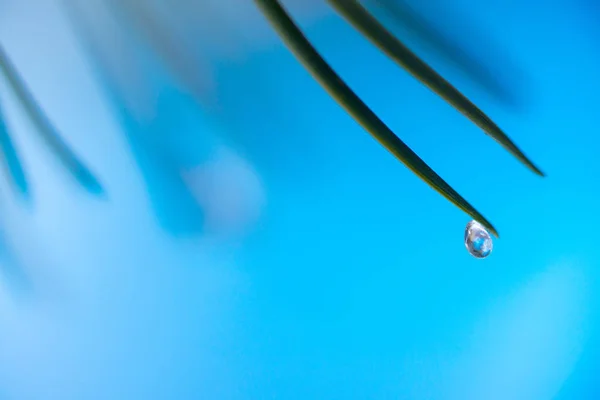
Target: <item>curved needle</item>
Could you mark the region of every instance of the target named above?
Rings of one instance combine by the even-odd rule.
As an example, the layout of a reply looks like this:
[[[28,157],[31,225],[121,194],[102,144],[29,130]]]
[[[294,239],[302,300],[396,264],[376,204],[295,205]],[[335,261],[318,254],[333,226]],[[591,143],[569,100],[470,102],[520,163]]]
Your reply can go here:
[[[327,0],[330,4],[334,8],[358,30],[367,37],[389,57],[472,121],[536,174],[542,176],[546,176],[511,140],[491,119],[467,98],[404,45],[380,23],[356,0]]]
[[[0,71],[3,73],[22,106],[48,146],[49,146],[69,171],[79,182],[83,186],[89,191],[95,193],[101,193],[103,190],[99,182],[92,173],[77,157],[59,135],[56,129],[49,120],[32,95],[19,75],[16,69],[0,44]]]
[[[481,223],[494,235],[498,236],[497,231],[488,220],[484,217],[440,177],[387,127],[363,101],[357,96],[316,51],[281,5],[278,0],[255,0],[255,2],[262,11],[290,49],[304,66],[327,91],[357,122],[413,172],[438,192],[462,210]]]

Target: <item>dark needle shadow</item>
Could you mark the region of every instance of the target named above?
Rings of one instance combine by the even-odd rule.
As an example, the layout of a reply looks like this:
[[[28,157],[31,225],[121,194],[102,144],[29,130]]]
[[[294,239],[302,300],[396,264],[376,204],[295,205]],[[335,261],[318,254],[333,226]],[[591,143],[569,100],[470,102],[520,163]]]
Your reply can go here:
[[[526,107],[524,95],[519,88],[522,81],[522,73],[510,62],[510,58],[499,46],[494,44],[479,31],[473,32],[464,32],[465,37],[474,38],[486,46],[479,46],[477,53],[450,36],[450,32],[445,32],[437,27],[425,17],[421,15],[405,0],[367,0],[386,14],[390,20],[400,25],[419,40],[464,73],[473,82],[504,105],[516,110],[522,110]],[[469,26],[461,23],[465,27]]]
[[[3,115],[2,105],[0,102],[0,151],[2,160],[2,164],[6,172],[8,181],[10,182],[13,189],[23,199],[30,200],[30,195],[28,182],[20,158],[14,145]]]

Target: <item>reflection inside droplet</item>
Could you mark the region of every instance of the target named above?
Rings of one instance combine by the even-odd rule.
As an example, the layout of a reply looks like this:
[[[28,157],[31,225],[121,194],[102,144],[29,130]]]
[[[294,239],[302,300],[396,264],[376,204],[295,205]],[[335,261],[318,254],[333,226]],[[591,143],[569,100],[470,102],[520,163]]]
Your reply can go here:
[[[492,238],[485,228],[481,224],[474,220],[472,220],[467,225],[465,229],[465,235],[464,237],[465,245],[470,254],[477,258],[485,258],[492,252],[493,246]]]

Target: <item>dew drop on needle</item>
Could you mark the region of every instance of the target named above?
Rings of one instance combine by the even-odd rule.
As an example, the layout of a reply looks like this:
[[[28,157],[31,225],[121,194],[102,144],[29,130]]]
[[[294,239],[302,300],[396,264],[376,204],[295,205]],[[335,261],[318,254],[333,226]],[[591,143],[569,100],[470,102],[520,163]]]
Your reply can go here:
[[[493,248],[493,244],[491,236],[483,226],[479,222],[472,220],[466,225],[464,238],[465,246],[471,255],[477,258],[485,258],[491,254]]]

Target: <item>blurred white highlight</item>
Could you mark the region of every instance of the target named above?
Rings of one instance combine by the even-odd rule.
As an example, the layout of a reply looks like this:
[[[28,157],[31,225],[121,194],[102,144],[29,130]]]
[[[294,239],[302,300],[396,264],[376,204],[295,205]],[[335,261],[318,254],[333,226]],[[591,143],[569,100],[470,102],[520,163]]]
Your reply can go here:
[[[258,176],[250,164],[230,149],[221,147],[214,154],[211,160],[200,166],[188,171],[183,171],[182,175],[204,211],[206,219],[206,227],[209,232],[222,234],[227,233],[240,234],[244,232],[254,223],[258,220],[265,201],[265,196],[263,186]]]

